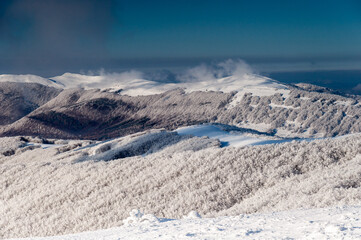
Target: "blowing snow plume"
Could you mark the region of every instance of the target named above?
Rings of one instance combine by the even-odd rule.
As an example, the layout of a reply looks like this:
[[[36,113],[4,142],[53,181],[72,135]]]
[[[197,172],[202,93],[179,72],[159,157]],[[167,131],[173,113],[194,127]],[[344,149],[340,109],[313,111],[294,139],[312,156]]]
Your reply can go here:
[[[184,89],[188,92],[199,91],[217,91],[228,92],[240,90],[246,86],[258,86],[264,84],[275,83],[269,79],[261,76],[255,75],[251,67],[242,60],[235,60],[229,59],[222,62],[210,65],[204,64],[191,68],[185,70],[179,73],[164,70],[147,73],[135,70],[132,70],[120,73],[106,73],[103,69],[95,74],[91,72],[87,75],[68,73],[56,77],[50,78],[64,88],[83,88],[87,89],[94,88],[106,89],[110,91],[132,96],[157,94],[178,88]]]
[[[254,74],[254,72],[250,66],[244,61],[239,59],[235,60],[229,58],[228,60],[213,64],[205,64],[203,63],[194,67],[186,69],[178,73],[166,70],[158,70],[150,72],[145,72],[134,70],[125,71],[120,73],[112,72],[113,73],[108,72],[103,68],[97,71],[88,71],[87,73],[81,72],[80,74],[66,73],[61,76],[53,77],[52,79],[57,80],[65,85],[69,87],[73,84],[72,87],[82,87],[95,88],[101,86],[108,86],[113,85],[116,83],[122,83],[131,82],[137,79],[142,79],[148,81],[160,83],[181,83],[200,82],[205,81],[209,82],[217,80],[217,79],[232,76],[241,78],[247,75]],[[85,78],[90,78],[86,82]]]
[[[214,81],[220,78],[231,76],[242,78],[246,75],[254,73],[252,69],[245,61],[238,59],[239,60],[228,59],[228,60],[212,65],[201,64],[201,65],[189,69],[182,73],[177,76],[177,79],[181,82],[193,82],[210,81]]]

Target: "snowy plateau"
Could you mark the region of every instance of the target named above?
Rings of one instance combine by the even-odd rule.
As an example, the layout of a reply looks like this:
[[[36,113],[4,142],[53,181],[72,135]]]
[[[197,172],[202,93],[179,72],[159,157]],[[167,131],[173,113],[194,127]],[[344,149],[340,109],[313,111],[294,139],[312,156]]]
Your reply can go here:
[[[0,239],[225,239],[361,239],[361,96],[349,95],[326,88],[308,84],[285,84],[249,72],[218,76],[191,71],[177,81],[171,82],[149,80],[135,70],[118,74],[87,75],[67,73],[50,79],[32,75],[0,75]]]

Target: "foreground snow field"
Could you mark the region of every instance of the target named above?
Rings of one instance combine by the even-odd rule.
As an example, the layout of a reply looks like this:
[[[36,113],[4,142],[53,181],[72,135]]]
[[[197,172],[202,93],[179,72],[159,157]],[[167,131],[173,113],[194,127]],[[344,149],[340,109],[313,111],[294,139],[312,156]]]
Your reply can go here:
[[[307,223],[318,219],[303,220],[308,213],[291,213],[283,220],[271,222],[279,215],[261,215],[248,223],[245,216],[233,229],[236,217],[223,218],[222,216],[237,216],[241,214],[274,212],[303,208],[320,208],[340,206],[361,206],[361,135],[357,134],[331,139],[309,141],[295,141],[278,144],[238,147],[222,147],[218,139],[180,135],[175,132],[160,130],[152,130],[106,141],[66,140],[45,140],[23,137],[0,138],[0,238],[60,235],[120,227],[132,209],[137,208],[161,218],[180,219],[194,209],[207,219],[182,222],[183,220],[156,222],[155,230],[149,225],[144,226],[121,227],[130,231],[118,236],[124,239],[151,234],[148,239],[158,235],[175,234],[175,239],[194,236],[208,238],[226,238],[237,235],[252,238],[253,235],[262,239],[276,229],[276,239],[282,233],[303,235],[311,227],[310,237],[316,234],[356,234],[358,230],[357,225],[348,226],[348,222],[354,224],[352,218],[338,221],[337,214],[342,215],[342,209],[332,210],[330,214],[321,210],[323,221],[318,225]],[[224,231],[208,231],[209,225],[225,222]],[[291,219],[295,214],[300,216],[294,226]],[[299,233],[291,229],[301,223]],[[268,220],[270,225],[261,223]],[[331,220],[331,226],[325,226]]]
[[[139,239],[250,239],[357,239],[361,239],[361,206],[350,206],[344,207],[302,210],[296,210],[263,214],[254,214],[212,218],[202,218],[193,211],[182,219],[159,219],[153,215],[143,215],[138,211],[132,211],[130,217],[124,220],[124,225],[120,227],[103,230],[68,235],[49,237],[40,237],[26,238],[26,240],[65,240],[98,239],[109,240],[122,239],[126,240]]]

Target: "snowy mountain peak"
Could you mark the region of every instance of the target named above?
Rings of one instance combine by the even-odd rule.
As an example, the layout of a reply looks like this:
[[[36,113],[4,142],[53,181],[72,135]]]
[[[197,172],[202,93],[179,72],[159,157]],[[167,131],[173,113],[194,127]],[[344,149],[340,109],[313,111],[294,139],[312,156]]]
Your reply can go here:
[[[1,75],[0,76],[0,82],[8,82],[27,83],[36,83],[51,87],[60,88],[62,88],[63,87],[56,82],[52,80],[35,75],[28,74],[24,75],[23,75],[3,74]]]
[[[57,88],[62,88],[66,89],[73,88],[96,89],[106,89],[112,92],[122,92],[119,94],[133,96],[158,94],[179,88],[183,89],[188,93],[196,91],[213,91],[230,92],[234,91],[239,92],[242,97],[245,92],[250,92],[254,95],[272,95],[278,91],[283,90],[287,90],[286,86],[266,77],[253,74],[233,75],[225,77],[215,78],[210,77],[202,80],[183,81],[172,83],[165,83],[153,80],[149,80],[144,78],[141,73],[134,71],[130,71],[117,74],[91,75],[85,75],[73,73],[65,73],[59,76],[53,77],[49,79],[34,75],[0,75],[0,82],[14,82],[37,83]]]
[[[203,91],[218,91],[227,92],[248,90],[257,94],[257,91],[262,92],[268,89],[268,93],[272,95],[276,89],[288,89],[285,85],[279,83],[273,80],[262,76],[251,74],[245,74],[242,76],[234,76],[236,75],[220,78],[216,78],[203,81],[178,82],[176,83],[164,83],[145,79],[136,74],[130,72],[127,74],[123,73],[119,74],[99,75],[95,76],[67,73],[50,79],[62,84],[67,88],[82,88],[89,89],[94,88],[107,89],[111,89],[111,91],[117,91],[122,90],[121,94],[133,96],[158,94],[161,93],[178,88],[184,89],[186,92]]]

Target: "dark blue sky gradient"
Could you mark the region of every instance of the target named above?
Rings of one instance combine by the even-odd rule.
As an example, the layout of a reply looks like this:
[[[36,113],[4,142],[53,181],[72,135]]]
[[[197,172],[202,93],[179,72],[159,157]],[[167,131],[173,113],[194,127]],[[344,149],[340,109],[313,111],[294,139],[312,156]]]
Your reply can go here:
[[[110,40],[110,46],[115,50],[115,54],[122,54],[133,57],[216,57],[231,56],[267,57],[314,57],[351,56],[361,54],[361,4],[356,1],[263,1],[144,1],[141,5],[135,1],[123,2],[117,10],[117,16],[118,24],[114,25],[113,32],[114,36]]]
[[[347,63],[346,69],[359,69],[361,58],[361,2],[356,0],[300,1],[271,1],[267,0],[239,1],[218,1],[214,0],[202,1],[161,1],[73,0],[0,0],[0,73],[34,73],[42,75],[51,75],[69,71],[76,72],[103,68],[115,71],[130,68],[156,68],[179,67],[231,57],[244,59],[254,65],[303,63],[305,68],[314,70],[318,68],[339,69],[338,62]]]

